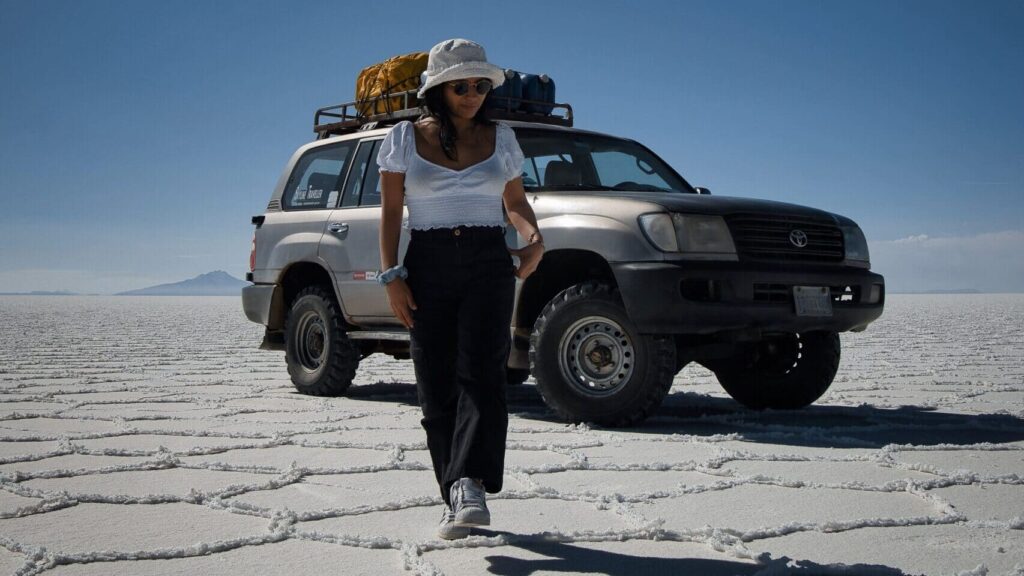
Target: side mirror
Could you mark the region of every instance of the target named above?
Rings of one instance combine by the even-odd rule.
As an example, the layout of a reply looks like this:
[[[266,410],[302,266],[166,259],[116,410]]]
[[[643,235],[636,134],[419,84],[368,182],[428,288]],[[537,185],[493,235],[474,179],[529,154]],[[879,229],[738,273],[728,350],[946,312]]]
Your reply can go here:
[[[695,187],[696,192],[701,195],[711,195],[711,191],[707,188],[701,187]]]

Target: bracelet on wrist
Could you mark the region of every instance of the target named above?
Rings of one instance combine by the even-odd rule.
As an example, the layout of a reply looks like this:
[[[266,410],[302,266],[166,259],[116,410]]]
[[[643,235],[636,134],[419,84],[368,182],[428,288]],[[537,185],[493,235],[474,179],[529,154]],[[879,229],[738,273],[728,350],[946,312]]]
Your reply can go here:
[[[401,265],[396,265],[382,272],[378,272],[377,278],[377,282],[382,285],[386,285],[396,278],[402,278],[404,279],[408,277],[407,269]]]

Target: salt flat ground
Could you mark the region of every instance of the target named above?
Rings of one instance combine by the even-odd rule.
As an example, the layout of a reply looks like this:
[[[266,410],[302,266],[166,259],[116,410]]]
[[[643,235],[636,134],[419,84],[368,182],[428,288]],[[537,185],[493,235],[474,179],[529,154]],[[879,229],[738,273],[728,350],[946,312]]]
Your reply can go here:
[[[282,353],[257,350],[262,330],[244,319],[236,298],[0,297],[0,573],[49,575],[178,574],[506,574],[697,574],[1024,574],[1024,296],[1020,295],[890,296],[885,315],[865,333],[843,335],[843,364],[830,392],[817,405],[801,411],[756,413],[741,408],[722,392],[712,374],[695,365],[682,370],[658,415],[636,428],[615,430],[553,421],[531,382],[512,389],[505,489],[490,499],[494,524],[461,541],[445,542],[433,536],[441,505],[419,421],[411,362],[375,355],[365,359],[348,397],[326,399],[297,395],[287,379]]]

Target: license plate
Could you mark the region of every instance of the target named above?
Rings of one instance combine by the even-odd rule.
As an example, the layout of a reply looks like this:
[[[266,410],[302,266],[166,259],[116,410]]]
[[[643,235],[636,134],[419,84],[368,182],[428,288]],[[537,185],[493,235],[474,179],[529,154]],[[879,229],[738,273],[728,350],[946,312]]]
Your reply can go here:
[[[829,287],[794,286],[794,297],[796,316],[815,317],[832,317],[832,302]]]

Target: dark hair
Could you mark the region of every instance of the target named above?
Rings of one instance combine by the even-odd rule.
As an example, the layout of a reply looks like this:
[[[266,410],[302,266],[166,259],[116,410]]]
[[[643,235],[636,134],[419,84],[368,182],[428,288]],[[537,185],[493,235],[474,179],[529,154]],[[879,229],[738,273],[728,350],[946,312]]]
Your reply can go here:
[[[445,101],[443,92],[444,88],[444,82],[427,90],[423,99],[428,113],[419,118],[432,117],[439,121],[439,138],[442,149],[446,157],[453,161],[457,161],[456,132],[450,117],[450,112]],[[493,90],[487,93],[478,111],[472,119],[475,125],[489,126],[497,124],[486,116]]]

